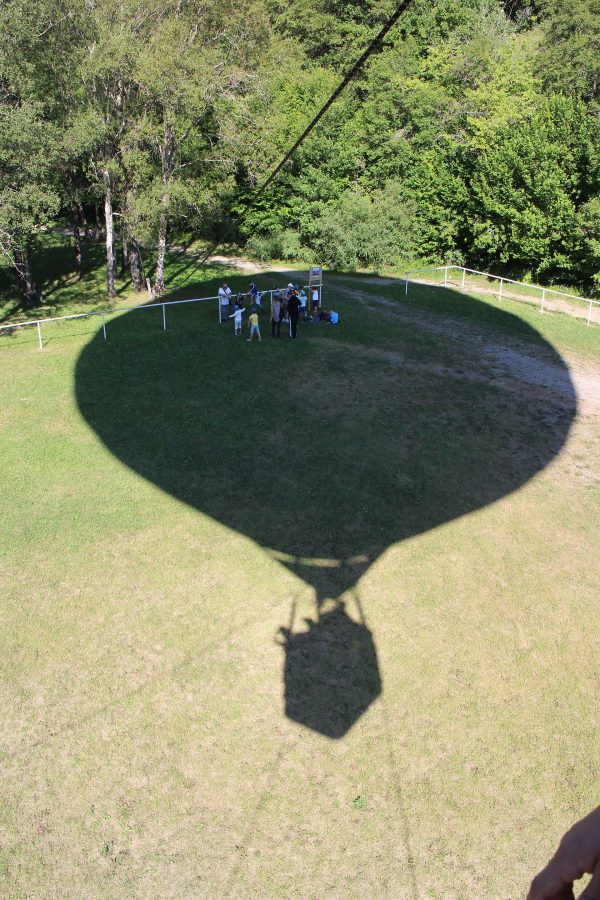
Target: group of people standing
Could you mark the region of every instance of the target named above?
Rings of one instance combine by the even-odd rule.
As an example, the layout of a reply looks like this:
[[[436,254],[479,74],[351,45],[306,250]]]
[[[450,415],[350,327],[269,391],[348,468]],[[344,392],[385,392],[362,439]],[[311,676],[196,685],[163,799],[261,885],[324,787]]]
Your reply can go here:
[[[289,334],[294,340],[297,336],[299,318],[306,315],[307,307],[307,297],[304,289],[300,289],[289,283],[285,291],[273,293],[271,297],[271,332],[273,337],[280,337],[281,322],[289,322]],[[313,307],[319,307],[319,294],[316,288],[311,296]]]
[[[271,293],[270,313],[272,337],[279,337],[282,323],[288,324],[290,338],[296,339],[298,331],[298,323],[301,317],[306,317],[308,299],[304,289],[294,285],[290,282],[284,291],[275,291]],[[234,318],[235,335],[242,334],[242,317],[245,310],[244,301],[247,297],[250,301],[249,316],[250,337],[246,340],[251,341],[255,335],[261,340],[258,314],[262,309],[262,295],[253,281],[248,292],[244,294],[238,293],[234,299],[227,283],[223,283],[218,292],[219,299],[220,321],[224,322],[227,318]],[[312,310],[318,312],[320,304],[319,289],[313,288],[311,295]],[[233,313],[228,312],[233,301]]]

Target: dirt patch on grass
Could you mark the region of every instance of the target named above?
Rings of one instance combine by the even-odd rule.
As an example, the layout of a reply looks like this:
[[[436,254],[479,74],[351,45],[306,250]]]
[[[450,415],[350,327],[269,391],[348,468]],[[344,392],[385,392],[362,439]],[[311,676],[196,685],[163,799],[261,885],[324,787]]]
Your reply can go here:
[[[241,257],[233,257],[216,255],[209,257],[208,262],[229,267],[245,272],[252,273],[258,273],[267,271],[274,272],[288,273],[291,275],[301,275],[302,279],[306,277],[304,273],[288,266],[280,265],[249,260]]]
[[[574,385],[576,390],[580,412],[589,415],[600,416],[600,365],[595,367],[573,357],[568,360],[570,364],[568,372],[555,365],[545,363],[530,355],[507,347],[492,347],[488,345],[484,351],[493,362],[495,368],[501,371],[507,371],[515,379],[533,386],[544,388],[559,396],[569,396]]]
[[[551,394],[568,402],[575,386],[580,412],[586,415],[600,416],[600,363],[595,364],[566,351],[562,355],[568,365],[568,371],[544,359],[538,348],[534,350],[514,337],[500,336],[492,343],[488,334],[471,323],[440,314],[432,321],[431,315],[415,310],[409,310],[406,306],[382,296],[349,289],[336,285],[336,290],[343,294],[350,295],[366,307],[393,318],[415,323],[423,331],[440,335],[465,346],[465,370],[459,372],[454,369],[454,377],[481,379],[481,362],[488,371],[486,378],[498,386],[509,381],[540,390],[540,395]],[[452,371],[440,368],[439,373],[451,375]],[[478,361],[476,371],[472,369],[473,360]],[[374,350],[378,353],[387,351]]]

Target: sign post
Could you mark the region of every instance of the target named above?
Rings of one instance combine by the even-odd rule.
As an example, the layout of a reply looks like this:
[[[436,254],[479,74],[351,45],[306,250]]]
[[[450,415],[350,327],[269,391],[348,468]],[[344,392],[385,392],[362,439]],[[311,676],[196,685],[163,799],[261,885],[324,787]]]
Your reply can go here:
[[[314,266],[310,268],[309,277],[309,309],[312,313],[315,307],[313,303],[313,292],[316,290],[318,294],[319,303],[322,307],[322,266]]]

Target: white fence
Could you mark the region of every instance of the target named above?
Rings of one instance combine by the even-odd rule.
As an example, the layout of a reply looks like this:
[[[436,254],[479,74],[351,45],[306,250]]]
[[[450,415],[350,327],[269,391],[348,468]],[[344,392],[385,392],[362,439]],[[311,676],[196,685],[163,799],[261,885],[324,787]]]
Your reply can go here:
[[[541,313],[549,311],[563,311],[578,317],[586,318],[587,324],[600,324],[600,301],[582,297],[535,285],[521,282],[502,276],[454,265],[449,265],[415,270],[406,273],[405,280],[405,294],[408,294],[408,288],[411,280],[410,276],[434,272],[440,273],[439,280],[433,282],[445,287],[455,283],[449,276],[449,272],[455,271],[459,272],[460,290],[464,291],[466,286],[473,290],[477,290],[477,285],[466,284],[467,276],[483,277],[490,282],[498,282],[497,298],[501,302],[504,297],[523,302],[537,303],[539,299]],[[525,294],[520,294],[510,290],[504,290],[505,284],[527,289]],[[539,292],[539,297],[534,296],[534,292]],[[558,297],[558,303],[552,299]],[[565,300],[575,302],[565,303]]]
[[[87,318],[91,316],[100,316],[102,325],[103,337],[107,338],[106,318],[112,315],[144,309],[161,309],[163,330],[167,331],[167,324],[166,307],[202,302],[216,301],[219,320],[220,322],[220,299],[217,295],[212,297],[196,298],[186,300],[166,301],[161,303],[147,304],[110,310],[93,311],[65,316],[53,317],[10,324],[0,326],[0,332],[5,331],[10,332],[17,328],[31,327],[36,326],[38,335],[39,350],[43,350],[42,326],[54,322]],[[260,292],[261,299],[269,295],[269,301],[275,292],[283,292],[286,288],[277,288]],[[249,296],[244,291],[237,294],[232,294],[230,299],[235,302],[236,298]]]

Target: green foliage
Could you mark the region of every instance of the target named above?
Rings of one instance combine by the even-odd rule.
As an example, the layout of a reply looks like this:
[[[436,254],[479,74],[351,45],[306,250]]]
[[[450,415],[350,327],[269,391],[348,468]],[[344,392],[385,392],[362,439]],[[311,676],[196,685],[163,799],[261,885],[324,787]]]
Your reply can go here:
[[[599,100],[600,93],[600,0],[570,0],[569,4],[560,0],[547,0],[544,6],[547,17],[545,28],[546,39],[539,60],[539,68],[547,84],[551,88],[590,100]]]
[[[59,146],[57,130],[52,124],[45,121],[33,104],[23,103],[15,106],[0,105],[0,257],[6,263],[14,265],[21,251],[31,250],[41,229],[59,209],[60,201],[53,179],[53,166]]]
[[[65,45],[74,51],[84,23],[77,6],[69,0],[62,3],[57,0],[7,0],[0,8],[0,261],[15,268],[20,275],[38,241],[40,231],[60,209],[61,197],[60,170],[68,143],[64,129],[65,111],[72,96],[73,60],[64,57]]]
[[[275,259],[294,261],[308,260],[310,253],[302,246],[300,235],[292,229],[276,230],[263,234],[255,234],[250,237],[246,245],[246,249],[251,257],[259,261],[267,261]]]
[[[597,129],[599,0],[525,2],[521,0],[415,0],[362,73],[341,96],[265,194],[255,191],[302,131],[395,7],[395,3],[351,0],[211,0],[200,7],[192,0],[99,0],[84,5],[73,0],[6,0],[0,7],[0,249],[4,262],[15,263],[17,249],[34,249],[40,230],[59,214],[67,225],[110,192],[117,240],[140,247],[146,260],[155,254],[159,270],[169,231],[184,231],[206,239],[222,236],[238,214],[247,213],[233,238],[258,258],[309,259],[316,255],[336,268],[375,267],[417,257],[435,262],[464,260],[475,266],[501,266],[577,284],[587,290],[598,284],[597,187],[599,173]]]
[[[303,48],[308,58],[330,67],[347,70],[394,11],[396,4],[393,0],[367,0],[363,2],[356,0],[297,0],[291,3],[283,3],[278,0],[267,0],[267,4],[279,32],[291,38]]]
[[[579,204],[585,200],[583,182],[590,182],[591,164],[581,140],[573,156],[548,150],[548,139],[557,151],[565,131],[551,138],[552,124],[535,115],[543,100],[536,70],[543,36],[532,15],[512,4],[506,10],[493,0],[481,3],[464,0],[446,0],[435,4],[415,3],[385,53],[375,58],[358,84],[350,88],[271,190],[248,216],[245,228],[254,249],[265,255],[270,247],[277,248],[277,230],[290,228],[300,234],[301,244],[338,267],[381,266],[413,252],[436,262],[468,259],[474,264],[505,264],[572,279],[579,245],[574,219]],[[263,131],[286,136],[279,147],[281,153],[301,130],[329,86],[306,92],[307,85],[317,86],[321,69],[292,58],[282,79],[272,79]],[[534,176],[539,181],[569,182],[568,167],[575,165],[583,186],[563,186],[570,202],[545,196],[546,212],[537,209],[534,189],[528,206],[514,181],[516,171],[527,165],[533,174],[549,166],[552,171]],[[401,235],[409,234],[408,247],[377,218],[375,197],[389,181],[411,209],[411,227],[400,229]],[[301,12],[307,37],[317,53],[322,34],[322,15],[334,5],[309,1],[293,7]],[[527,162],[511,159],[506,146],[530,132],[532,122],[538,133],[523,151]],[[288,14],[280,11],[279,27],[290,34]],[[498,218],[498,206],[507,219],[503,229],[487,220]],[[504,164],[486,163],[487,154],[503,155]],[[511,154],[519,158],[522,151],[515,145]],[[307,108],[300,99],[308,94],[311,98]],[[251,192],[240,198],[240,211]]]
[[[577,224],[581,241],[582,263],[586,275],[591,281],[599,293],[600,291],[600,197],[594,196],[581,206],[577,214]]]
[[[598,158],[596,123],[581,102],[561,97],[554,97],[545,102],[530,120],[524,122],[512,131],[499,134],[493,147],[476,160],[471,181],[471,209],[473,249],[481,258],[520,265],[540,275],[568,276],[573,259],[577,259],[580,248],[577,207],[588,200],[593,186],[589,182],[591,161]]]
[[[359,191],[349,191],[341,196],[336,204],[326,208],[314,223],[312,244],[321,260],[330,267],[340,270],[352,270],[359,267],[375,269],[414,257],[417,244],[417,230],[415,205],[404,198],[399,184],[390,181],[384,189],[369,196]]]

